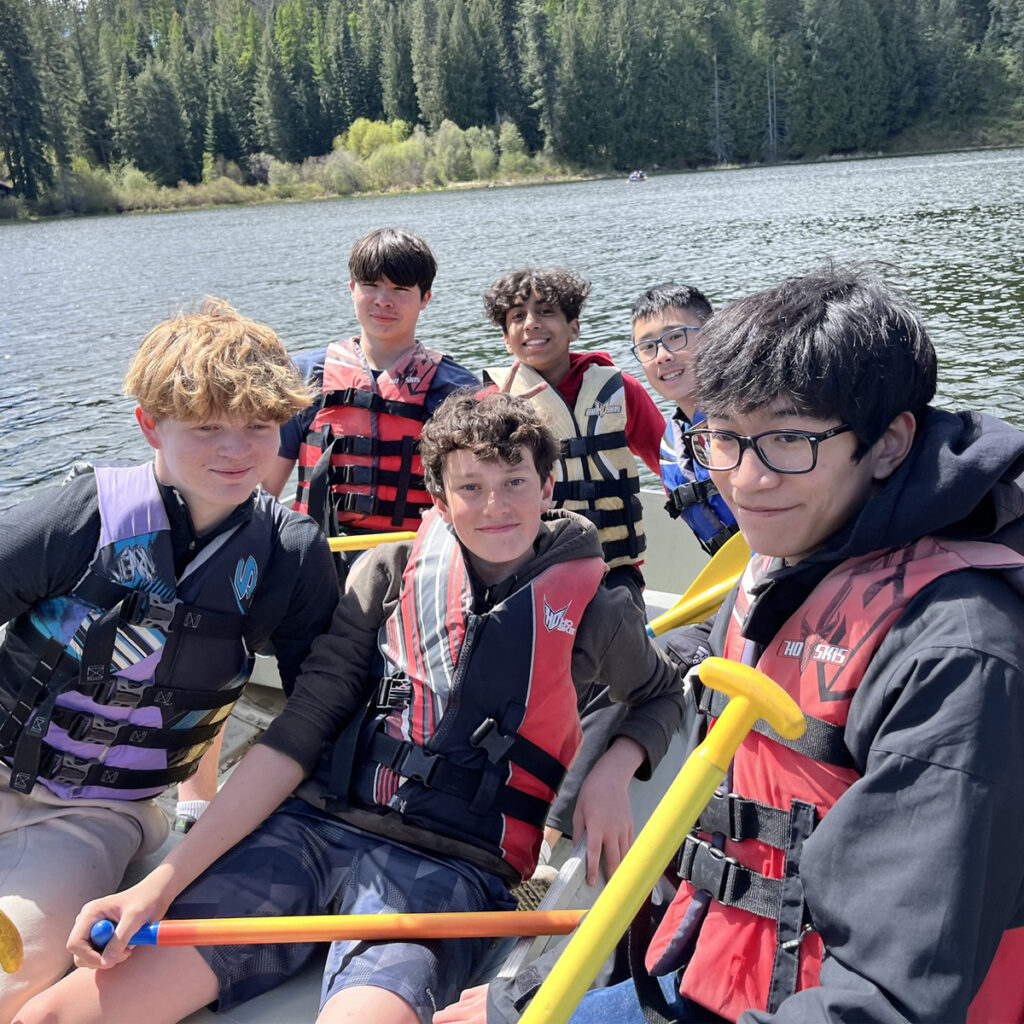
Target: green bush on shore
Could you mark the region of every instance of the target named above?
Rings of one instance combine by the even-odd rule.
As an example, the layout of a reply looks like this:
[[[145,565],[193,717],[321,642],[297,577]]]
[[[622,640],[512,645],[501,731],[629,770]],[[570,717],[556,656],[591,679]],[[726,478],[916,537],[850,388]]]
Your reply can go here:
[[[287,163],[267,153],[255,153],[244,166],[207,153],[204,158],[202,183],[179,182],[175,188],[157,184],[149,175],[130,164],[108,170],[90,166],[78,156],[71,167],[62,171],[52,189],[34,203],[10,196],[0,204],[0,219],[22,219],[34,216],[74,215],[179,209],[283,200],[348,196],[370,192],[387,192],[537,178],[565,177],[572,173],[541,152],[531,157],[516,125],[505,121],[497,134],[491,128],[462,128],[445,120],[433,134],[400,120],[385,122],[359,118],[336,140],[330,154],[308,158],[300,164]]]

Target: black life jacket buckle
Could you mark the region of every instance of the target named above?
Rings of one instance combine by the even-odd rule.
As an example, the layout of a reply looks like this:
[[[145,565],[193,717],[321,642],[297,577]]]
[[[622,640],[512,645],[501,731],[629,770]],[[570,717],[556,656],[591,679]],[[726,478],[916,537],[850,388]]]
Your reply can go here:
[[[491,763],[497,763],[506,757],[515,742],[515,736],[507,736],[498,732],[498,724],[494,718],[487,718],[475,729],[470,738],[471,745],[485,751]]]
[[[689,882],[697,889],[708,892],[715,901],[723,902],[730,887],[730,875],[739,865],[738,861],[706,842],[698,841],[689,874]],[[686,843],[695,841],[691,837],[687,837]]]
[[[149,687],[148,683],[130,680],[120,676],[111,676],[101,695],[93,698],[97,703],[109,705],[135,708],[140,705]]]
[[[76,714],[65,727],[67,733],[70,738],[79,742],[90,742],[108,746],[112,745],[117,736],[119,729],[124,723],[91,714],[86,712]]]
[[[405,753],[400,765],[394,769],[403,777],[420,782],[425,786],[429,786],[433,775],[442,759],[439,755],[431,753],[420,746],[411,744],[405,748]]]
[[[170,630],[179,601],[165,602],[154,595],[143,591],[133,591],[124,601],[121,617],[122,621],[145,628],[153,628],[166,632]]]
[[[92,762],[69,753],[54,750],[47,753],[41,760],[38,776],[60,783],[71,785],[81,785],[87,779]]]

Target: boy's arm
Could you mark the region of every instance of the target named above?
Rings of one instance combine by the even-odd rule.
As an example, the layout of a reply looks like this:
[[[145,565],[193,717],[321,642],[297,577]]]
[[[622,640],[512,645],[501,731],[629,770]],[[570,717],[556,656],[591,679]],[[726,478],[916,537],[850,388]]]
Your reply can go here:
[[[664,755],[675,733],[683,723],[686,701],[682,684],[682,674],[647,635],[643,614],[625,589],[600,587],[582,617],[573,654],[573,676],[578,688],[598,683],[608,686],[611,700],[629,705],[630,711],[616,729],[616,734],[634,739],[645,751],[646,757],[638,772],[639,777],[646,778]]]
[[[0,624],[10,620],[44,598],[69,592],[83,575],[92,557],[99,539],[99,519],[94,474],[86,473],[73,478],[67,483],[36,498],[30,498],[4,513],[0,527]]]
[[[280,673],[286,692],[290,692],[315,639],[327,630],[339,598],[337,579],[332,557],[322,534],[307,517],[289,516],[282,525],[280,544],[275,554],[269,581],[274,588],[272,601],[277,605],[276,620],[271,636]]]
[[[296,761],[266,746],[256,745],[248,752],[208,808],[185,837],[149,875],[130,889],[87,903],[78,916],[68,941],[68,947],[80,967],[109,968],[127,957],[127,941],[141,926],[161,919],[175,898],[211,864],[264,821],[302,780],[305,772]],[[92,946],[88,938],[91,927],[99,920],[117,921],[115,933],[101,955]]]
[[[666,428],[665,418],[643,385],[628,373],[622,372],[626,405],[626,429],[627,443],[633,454],[640,458],[656,477],[660,478],[660,460],[661,444]]]

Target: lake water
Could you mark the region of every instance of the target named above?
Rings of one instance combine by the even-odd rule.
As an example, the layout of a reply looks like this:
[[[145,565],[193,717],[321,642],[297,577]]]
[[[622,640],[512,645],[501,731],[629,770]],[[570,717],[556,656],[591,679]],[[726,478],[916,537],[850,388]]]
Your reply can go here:
[[[208,293],[225,297],[243,313],[271,324],[294,351],[317,347],[356,330],[347,288],[347,255],[353,240],[378,225],[405,226],[427,237],[440,263],[432,301],[421,317],[420,339],[446,351],[473,370],[506,358],[500,336],[482,315],[481,293],[498,274],[521,265],[566,264],[594,281],[582,318],[580,346],[608,350],[624,368],[639,372],[629,353],[629,305],[644,288],[667,278],[697,284],[717,306],[831,258],[884,260],[923,309],[940,357],[940,405],[978,407],[1024,426],[1024,384],[1019,360],[1024,303],[1024,150],[999,151],[658,176],[636,185],[620,180],[338,200],[0,226],[0,511],[58,478],[76,458],[140,460],[148,455],[120,386],[129,357],[149,327]]]

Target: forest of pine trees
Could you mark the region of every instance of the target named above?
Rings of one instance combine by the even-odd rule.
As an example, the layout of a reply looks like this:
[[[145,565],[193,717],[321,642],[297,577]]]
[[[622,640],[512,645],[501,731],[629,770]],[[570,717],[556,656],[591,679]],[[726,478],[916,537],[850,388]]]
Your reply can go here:
[[[241,183],[265,182],[270,164],[298,165],[346,146],[360,156],[400,162],[431,139],[438,180],[485,178],[498,170],[497,160],[540,154],[564,167],[599,170],[761,162],[883,149],[898,134],[926,127],[930,138],[956,137],[982,122],[1020,120],[1024,103],[1024,0],[161,0],[0,0],[0,177],[29,203],[54,192],[69,172],[136,170],[157,186],[200,182],[229,171]]]

